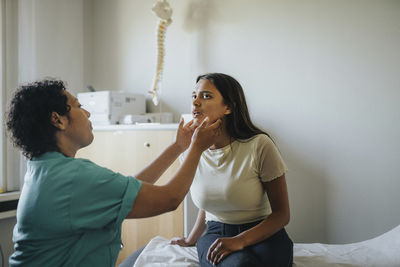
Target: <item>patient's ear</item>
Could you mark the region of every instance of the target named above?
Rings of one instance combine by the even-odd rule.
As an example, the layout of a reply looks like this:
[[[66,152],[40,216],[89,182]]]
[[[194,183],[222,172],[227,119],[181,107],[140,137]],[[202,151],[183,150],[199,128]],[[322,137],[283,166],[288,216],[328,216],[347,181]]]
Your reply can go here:
[[[224,111],[224,115],[227,115],[232,113],[231,109],[228,107],[227,106],[225,113]]]
[[[51,117],[51,122],[53,126],[54,126],[60,130],[65,130],[67,126],[68,121],[66,117],[67,116],[62,116],[60,115],[56,112],[52,112]]]

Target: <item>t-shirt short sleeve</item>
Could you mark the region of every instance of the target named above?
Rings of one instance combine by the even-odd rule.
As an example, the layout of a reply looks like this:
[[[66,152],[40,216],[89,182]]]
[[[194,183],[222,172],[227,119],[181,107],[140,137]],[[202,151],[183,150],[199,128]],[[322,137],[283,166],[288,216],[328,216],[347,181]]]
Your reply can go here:
[[[71,192],[71,205],[70,209],[71,223],[72,227],[78,229],[103,228],[107,228],[108,226],[121,224],[131,210],[137,195],[142,185],[141,181],[129,176],[125,176],[119,173],[114,172],[106,168],[101,167],[88,160],[80,159],[79,166],[77,170],[79,174],[73,180],[73,192]]]
[[[255,162],[258,162],[258,166],[257,166],[261,181],[264,182],[268,182],[273,180],[283,175],[288,170],[281,156],[281,155],[276,146],[273,142],[267,135],[262,134],[257,136],[256,148],[255,150],[256,154],[255,155],[259,159]]]

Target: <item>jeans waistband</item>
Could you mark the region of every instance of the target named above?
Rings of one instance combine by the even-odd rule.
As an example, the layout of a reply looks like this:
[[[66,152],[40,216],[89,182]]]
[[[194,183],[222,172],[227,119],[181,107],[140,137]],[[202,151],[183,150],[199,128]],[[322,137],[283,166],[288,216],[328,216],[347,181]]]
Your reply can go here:
[[[263,220],[259,220],[259,221],[242,224],[228,224],[220,222],[212,221],[208,221],[207,224],[207,231],[214,230],[214,231],[218,231],[218,230],[223,234],[231,235],[234,234],[236,235],[249,229],[255,226],[261,222]]]

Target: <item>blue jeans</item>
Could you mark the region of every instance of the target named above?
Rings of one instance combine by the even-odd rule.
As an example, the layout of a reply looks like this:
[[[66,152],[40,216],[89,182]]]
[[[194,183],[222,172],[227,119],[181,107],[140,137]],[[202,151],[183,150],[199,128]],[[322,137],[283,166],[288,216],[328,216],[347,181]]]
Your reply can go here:
[[[292,266],[293,260],[293,243],[287,234],[284,228],[283,228],[267,239],[253,245],[246,247],[242,251],[237,251],[229,255],[215,266],[222,267],[224,266],[229,267],[285,267]],[[218,222],[210,221],[207,224],[206,233],[199,239],[196,246],[201,267],[209,267],[214,266],[207,259],[207,253],[209,248],[217,238],[226,237],[232,237],[257,225],[261,221],[238,225],[226,224]]]
[[[133,267],[137,259],[144,249],[146,247],[144,246],[134,252],[129,256],[122,262],[117,266],[120,267]]]

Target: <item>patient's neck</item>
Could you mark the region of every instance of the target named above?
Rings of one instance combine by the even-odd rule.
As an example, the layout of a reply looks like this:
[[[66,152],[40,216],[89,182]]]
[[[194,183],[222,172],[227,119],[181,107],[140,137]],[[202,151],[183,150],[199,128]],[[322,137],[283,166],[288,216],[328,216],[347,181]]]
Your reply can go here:
[[[222,148],[228,145],[234,141],[234,139],[228,135],[228,134],[225,129],[216,139],[216,140],[212,146],[210,146],[211,151],[212,150]]]

